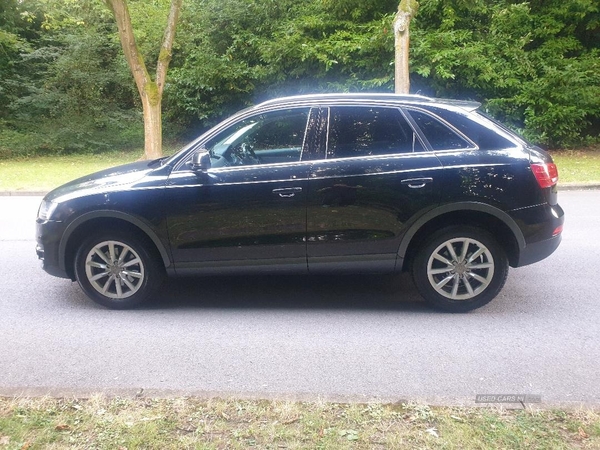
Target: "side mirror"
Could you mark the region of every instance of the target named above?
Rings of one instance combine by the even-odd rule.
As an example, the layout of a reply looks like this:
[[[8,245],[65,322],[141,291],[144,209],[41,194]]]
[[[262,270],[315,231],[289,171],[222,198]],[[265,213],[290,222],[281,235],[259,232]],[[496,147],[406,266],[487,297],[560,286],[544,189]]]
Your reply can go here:
[[[206,172],[211,166],[211,161],[209,152],[203,149],[202,149],[193,154],[191,162],[191,170],[196,171]]]

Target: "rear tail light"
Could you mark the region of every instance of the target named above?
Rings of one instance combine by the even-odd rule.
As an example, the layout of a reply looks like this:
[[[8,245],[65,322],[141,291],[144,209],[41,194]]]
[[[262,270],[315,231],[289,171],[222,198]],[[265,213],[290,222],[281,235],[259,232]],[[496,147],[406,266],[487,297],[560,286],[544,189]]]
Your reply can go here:
[[[554,231],[553,232],[552,236],[554,237],[562,233],[563,229],[563,225],[559,225],[561,226],[556,227]]]
[[[556,164],[552,163],[536,163],[531,165],[531,169],[537,181],[541,188],[546,188],[550,187],[554,185],[558,182],[558,172]]]

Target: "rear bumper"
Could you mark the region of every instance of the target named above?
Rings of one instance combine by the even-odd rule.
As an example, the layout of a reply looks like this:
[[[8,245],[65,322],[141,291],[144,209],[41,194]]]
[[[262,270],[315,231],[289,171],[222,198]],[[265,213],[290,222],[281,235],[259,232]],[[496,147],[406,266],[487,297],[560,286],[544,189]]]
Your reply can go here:
[[[521,250],[518,263],[517,262],[516,268],[534,263],[544,259],[551,255],[558,247],[562,239],[562,235],[560,234],[556,236],[546,240],[528,244],[525,248]]]
[[[562,239],[562,227],[564,223],[564,212],[558,204],[552,205],[547,204],[540,205],[515,212],[513,216],[524,234],[525,240],[525,246],[520,249],[518,260],[513,267],[519,267],[531,264],[544,259],[552,254],[558,247]]]

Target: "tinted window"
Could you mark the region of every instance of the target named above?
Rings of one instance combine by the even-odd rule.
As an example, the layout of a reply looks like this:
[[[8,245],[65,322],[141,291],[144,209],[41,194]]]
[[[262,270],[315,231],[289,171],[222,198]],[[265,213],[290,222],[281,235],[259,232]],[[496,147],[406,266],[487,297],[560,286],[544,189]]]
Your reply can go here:
[[[464,115],[456,112],[438,108],[430,108],[434,113],[450,123],[477,144],[480,149],[485,150],[496,150],[515,147],[515,144],[492,130]]]
[[[393,154],[424,150],[411,128],[399,110],[394,108],[340,107],[331,108],[329,137],[328,144],[328,158],[338,158]]]
[[[220,133],[208,142],[205,146],[213,158],[213,167],[264,164],[300,161],[309,111],[307,108],[271,112],[258,115],[245,119],[233,125]]]
[[[427,139],[434,150],[443,150],[468,148],[473,146],[466,141],[448,127],[432,116],[416,110],[410,110],[411,115],[421,129]]]

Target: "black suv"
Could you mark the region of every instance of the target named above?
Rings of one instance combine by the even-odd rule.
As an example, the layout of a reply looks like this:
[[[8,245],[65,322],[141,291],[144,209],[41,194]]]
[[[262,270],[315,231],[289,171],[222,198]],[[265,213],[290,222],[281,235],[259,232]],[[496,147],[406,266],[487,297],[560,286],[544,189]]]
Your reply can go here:
[[[47,273],[76,280],[91,299],[110,308],[129,308],[149,298],[166,275],[249,273],[396,272],[411,270],[418,291],[432,305],[454,312],[473,310],[492,300],[504,286],[509,266],[518,267],[541,260],[555,251],[561,239],[564,214],[557,202],[557,169],[550,156],[477,110],[479,103],[412,96],[352,94],[302,96],[272,100],[242,111],[214,127],[172,157],[123,165],[72,181],[45,195],[37,217],[37,253]]]

